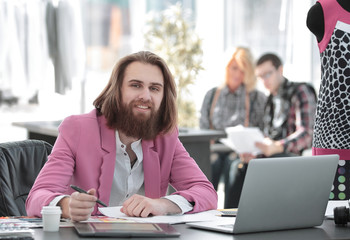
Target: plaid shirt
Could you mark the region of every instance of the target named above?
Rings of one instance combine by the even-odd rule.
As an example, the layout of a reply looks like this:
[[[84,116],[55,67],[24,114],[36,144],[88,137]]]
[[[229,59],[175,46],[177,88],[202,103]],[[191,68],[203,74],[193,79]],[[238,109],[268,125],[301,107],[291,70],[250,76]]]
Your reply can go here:
[[[200,128],[205,129],[209,129],[211,120],[214,129],[223,130],[227,127],[235,126],[240,124],[244,126],[246,112],[245,105],[245,86],[241,85],[234,93],[230,92],[227,86],[223,87],[218,98],[214,108],[212,119],[210,119],[210,111],[212,104],[213,98],[215,94],[216,88],[209,90],[206,94],[203,101],[201,109]],[[265,94],[259,91],[254,90],[249,93],[250,103],[249,126],[263,128],[262,120],[264,115],[264,108],[266,100]]]
[[[269,96],[272,100],[272,105],[268,111],[268,104],[265,109],[264,126],[264,131],[266,135],[275,140],[280,140],[284,147],[285,152],[288,152],[297,154],[301,154],[303,150],[311,148],[314,122],[315,118],[316,104],[316,100],[311,90],[304,84],[299,85],[292,96],[289,104],[282,98],[288,90],[288,81],[286,78],[284,83],[283,83],[276,96]],[[275,134],[274,131],[279,131],[279,134]]]

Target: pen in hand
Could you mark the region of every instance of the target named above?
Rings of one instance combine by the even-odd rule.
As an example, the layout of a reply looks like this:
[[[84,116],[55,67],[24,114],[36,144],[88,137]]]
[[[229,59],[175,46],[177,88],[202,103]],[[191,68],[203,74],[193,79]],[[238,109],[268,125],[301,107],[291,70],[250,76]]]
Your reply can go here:
[[[88,194],[86,191],[74,185],[70,185],[71,188],[79,192],[80,193],[84,193]],[[107,207],[107,205],[101,201],[102,200],[97,199],[96,202],[105,207]]]

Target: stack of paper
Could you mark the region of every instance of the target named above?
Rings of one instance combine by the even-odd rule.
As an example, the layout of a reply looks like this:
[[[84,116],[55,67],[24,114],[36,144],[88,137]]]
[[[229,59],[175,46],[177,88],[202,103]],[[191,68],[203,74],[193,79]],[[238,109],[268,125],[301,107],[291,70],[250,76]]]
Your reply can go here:
[[[8,219],[1,219],[0,224],[0,239],[33,239],[34,234],[34,230],[28,228],[26,222],[20,220]]]
[[[244,127],[240,125],[239,126],[226,128],[225,130],[227,134],[227,138],[223,139],[220,139],[220,141],[229,147],[236,152],[240,154],[241,153],[248,153],[257,154],[261,153],[260,149],[255,146],[256,141],[257,142],[262,142],[264,141],[264,137],[262,133],[259,128],[253,127]]]
[[[191,214],[176,215],[158,216],[154,216],[145,218],[139,217],[129,217],[120,211],[121,207],[122,206],[117,206],[119,207],[101,207],[100,206],[99,211],[106,216],[111,217],[118,218],[126,220],[131,220],[136,222],[159,223],[165,223],[174,224],[192,222],[206,221],[210,221],[216,219],[217,215],[221,215],[221,212],[216,210],[205,211],[203,212]]]

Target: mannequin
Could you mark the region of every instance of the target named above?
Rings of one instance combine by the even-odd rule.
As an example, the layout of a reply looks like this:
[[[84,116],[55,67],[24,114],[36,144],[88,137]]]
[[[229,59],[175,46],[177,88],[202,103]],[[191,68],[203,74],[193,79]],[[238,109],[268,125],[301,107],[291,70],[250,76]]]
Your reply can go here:
[[[306,21],[307,26],[312,33],[316,36],[318,43],[322,40],[324,33],[324,19],[323,10],[320,3],[316,2],[310,9],[307,16],[307,23]],[[348,0],[337,0],[337,1],[342,8],[349,12],[350,12],[350,1]]]
[[[318,0],[311,8],[308,13],[306,22],[307,26],[316,37],[320,51],[321,67],[321,80],[315,120],[312,151],[313,155],[337,154],[341,157],[331,193],[330,199],[335,200],[341,200],[350,199],[350,124],[349,120],[350,112],[350,40],[350,0]]]

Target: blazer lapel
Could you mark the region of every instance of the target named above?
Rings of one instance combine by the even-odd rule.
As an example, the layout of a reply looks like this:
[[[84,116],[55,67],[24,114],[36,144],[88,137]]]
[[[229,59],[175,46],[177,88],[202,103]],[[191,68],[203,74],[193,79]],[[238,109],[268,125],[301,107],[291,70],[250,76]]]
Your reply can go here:
[[[102,156],[103,160],[100,171],[101,171],[99,182],[99,186],[97,190],[100,199],[108,205],[111,191],[116,159],[116,146],[115,131],[107,127],[105,117],[99,115],[98,119],[100,130],[100,136],[101,148],[106,153]]]
[[[153,147],[154,147],[153,141],[142,141],[143,157],[144,178],[144,182],[145,192],[146,197],[155,198],[157,198],[161,197],[160,190],[160,180],[161,182],[160,174],[160,170],[159,157],[157,153],[154,149]]]

